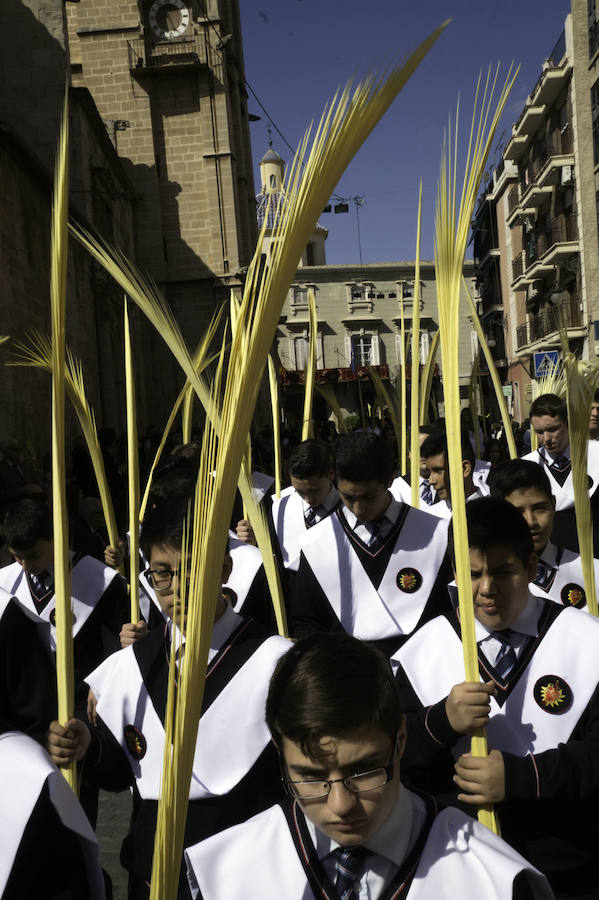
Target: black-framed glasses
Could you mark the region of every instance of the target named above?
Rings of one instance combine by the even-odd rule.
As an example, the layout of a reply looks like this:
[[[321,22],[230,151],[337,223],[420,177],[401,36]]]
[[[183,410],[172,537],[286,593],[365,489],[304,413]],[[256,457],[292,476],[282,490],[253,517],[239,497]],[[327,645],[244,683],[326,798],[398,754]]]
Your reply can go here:
[[[295,781],[283,779],[285,787],[290,795],[299,799],[316,799],[326,797],[330,794],[332,783],[342,783],[347,790],[353,793],[360,793],[375,790],[384,786],[392,780],[394,772],[394,765],[397,738],[395,737],[390,761],[388,765],[361,772],[357,772],[351,775],[335,779],[323,779],[303,781]]]
[[[145,573],[151,586],[158,592],[163,592],[171,589],[173,576],[180,574],[179,570],[174,570],[163,568],[158,568],[156,569],[146,569]]]

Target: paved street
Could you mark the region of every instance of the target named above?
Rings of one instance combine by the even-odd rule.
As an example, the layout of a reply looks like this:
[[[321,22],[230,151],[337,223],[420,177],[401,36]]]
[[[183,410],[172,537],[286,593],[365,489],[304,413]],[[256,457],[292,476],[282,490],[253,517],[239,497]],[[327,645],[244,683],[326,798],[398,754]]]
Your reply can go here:
[[[97,835],[101,849],[102,866],[108,873],[112,879],[114,900],[127,900],[127,872],[121,867],[119,859],[121,843],[128,831],[131,806],[131,796],[127,790],[118,794],[101,791],[97,829]]]

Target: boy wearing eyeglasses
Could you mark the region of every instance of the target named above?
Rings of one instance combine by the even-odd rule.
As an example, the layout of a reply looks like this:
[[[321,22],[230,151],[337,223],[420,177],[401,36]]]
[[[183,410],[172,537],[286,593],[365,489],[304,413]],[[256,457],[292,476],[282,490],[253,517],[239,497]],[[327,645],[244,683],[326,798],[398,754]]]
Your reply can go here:
[[[323,900],[379,900],[429,898],[440,900],[458,895],[465,900],[502,900],[506,898],[551,898],[546,880],[498,838],[454,808],[438,814],[431,798],[408,791],[400,782],[400,762],[405,742],[405,726],[400,707],[398,690],[389,665],[380,652],[350,636],[320,634],[301,639],[280,660],[272,677],[266,708],[266,718],[280,757],[282,777],[289,796],[284,802],[187,850],[188,878],[194,900],[243,900]]]
[[[166,617],[165,626],[152,629],[146,636],[111,657],[86,679],[97,701],[97,728],[72,719],[64,729],[55,721],[50,728],[49,746],[53,760],[59,765],[84,758],[86,776],[108,791],[133,787],[133,813],[130,832],[124,842],[121,857],[129,873],[129,900],[149,897],[156,818],[162,774],[168,682],[171,648],[175,645],[179,667],[186,651],[181,629],[187,613],[181,599],[181,546],[188,505],[186,496],[151,511],[143,522],[142,543],[150,565],[148,574]],[[184,844],[186,846],[242,820],[276,801],[281,792],[277,761],[264,718],[264,706],[270,676],[279,657],[290,645],[286,639],[268,636],[261,626],[236,614],[219,591],[208,659],[208,669],[194,762]],[[226,583],[232,563],[226,554],[221,579]],[[188,896],[183,872],[179,896]]]

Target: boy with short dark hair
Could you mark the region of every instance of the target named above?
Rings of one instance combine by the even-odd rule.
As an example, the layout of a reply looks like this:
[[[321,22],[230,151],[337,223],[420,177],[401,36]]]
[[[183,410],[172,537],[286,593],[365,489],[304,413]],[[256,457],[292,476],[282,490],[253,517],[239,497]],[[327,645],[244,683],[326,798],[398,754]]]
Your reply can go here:
[[[556,544],[578,552],[578,541],[574,508],[574,492],[571,468],[570,445],[566,401],[554,394],[543,394],[535,399],[531,405],[530,412],[531,427],[535,431],[538,441],[538,449],[527,454],[522,458],[543,466],[551,485],[551,489],[556,501],[556,515],[554,524],[553,539]],[[589,441],[587,451],[587,468],[589,479],[589,490],[595,535],[595,554],[599,553],[599,493],[597,489],[599,482],[599,442]]]
[[[537,572],[530,587],[532,592],[563,604],[588,609],[581,562],[579,554],[554,544],[551,540],[555,515],[555,502],[548,476],[542,467],[529,460],[510,460],[493,472],[491,483],[491,494],[506,500],[518,509],[525,519],[531,531],[534,551],[537,556]],[[595,583],[599,586],[599,560],[595,560]]]
[[[192,897],[207,900],[257,900],[331,898],[401,898],[445,900],[456,896],[456,886],[463,900],[551,897],[545,880],[497,837],[456,809],[444,810],[439,816],[430,798],[408,791],[400,782],[400,762],[405,743],[405,728],[398,692],[388,663],[379,652],[348,635],[313,635],[298,642],[280,660],[271,681],[265,715],[280,756],[282,776],[289,795],[284,802],[186,851]]]
[[[129,618],[126,583],[114,570],[92,557],[71,553],[71,599],[73,614],[73,631],[75,686],[75,709],[77,715],[85,715],[88,690],[84,683],[85,676],[96,667],[109,655],[119,649],[119,636],[123,623]],[[54,593],[52,516],[50,508],[42,499],[22,499],[10,509],[4,518],[3,532],[8,546],[16,561],[0,570],[0,586],[14,596],[23,607],[48,629],[48,650],[55,650],[55,600]]]
[[[545,874],[558,898],[597,898],[596,842],[593,830],[581,828],[581,823],[592,819],[599,792],[599,668],[596,649],[599,638],[599,622],[577,611],[530,594],[528,585],[536,573],[537,559],[527,523],[512,505],[498,498],[482,498],[466,505],[473,599],[480,674],[480,682],[465,683],[459,616],[457,610],[429,622],[399,650],[394,659],[399,664],[398,679],[408,718],[408,750],[405,763],[406,779],[452,801],[458,787],[457,799],[466,805],[496,804],[503,838]],[[471,733],[486,725],[489,756],[475,758],[468,753]]]
[[[297,638],[313,631],[345,631],[361,639],[377,643],[385,653],[391,654],[407,636],[429,618],[450,607],[446,586],[451,576],[446,556],[447,522],[394,499],[389,490],[393,477],[393,456],[389,444],[381,437],[371,433],[353,432],[338,439],[335,450],[335,477],[342,504],[334,513],[309,532],[302,547],[297,575],[291,587],[289,618],[291,633]]]
[[[290,454],[289,461],[290,486],[282,490],[279,498],[272,496],[271,522],[280,561],[283,567],[293,571],[297,569],[300,551],[309,529],[330,515],[339,505],[339,495],[332,483],[333,474],[330,446],[323,441],[310,438],[298,445]],[[248,522],[238,522],[237,535],[242,541],[250,540],[254,537]]]
[[[182,641],[179,623],[185,612],[180,605],[181,546],[188,509],[185,495],[151,510],[143,522],[141,543],[150,568],[147,573],[166,618],[165,626],[157,628],[106,661],[86,679],[96,699],[97,728],[89,728],[73,719],[64,727],[52,722],[49,744],[56,764],[83,758],[87,778],[110,791],[133,786],[133,813],[130,832],[123,845],[122,860],[129,873],[129,899],[148,898],[165,739],[164,727],[171,646]],[[236,614],[220,590],[208,657],[207,679],[196,749],[186,827],[185,846],[240,821],[275,801],[280,795],[278,768],[263,713],[269,678],[280,655],[290,646],[288,640],[268,636],[261,626]],[[226,554],[221,582],[226,582],[230,572],[231,558]],[[187,896],[183,875],[180,896]]]
[[[445,433],[437,430],[424,441],[421,450],[422,455],[429,470],[429,483],[436,493],[437,498],[445,503],[451,511],[451,488],[449,476],[447,441]],[[465,497],[467,502],[488,493],[488,487],[475,484],[473,479],[475,460],[474,452],[468,439],[462,437],[462,468]]]

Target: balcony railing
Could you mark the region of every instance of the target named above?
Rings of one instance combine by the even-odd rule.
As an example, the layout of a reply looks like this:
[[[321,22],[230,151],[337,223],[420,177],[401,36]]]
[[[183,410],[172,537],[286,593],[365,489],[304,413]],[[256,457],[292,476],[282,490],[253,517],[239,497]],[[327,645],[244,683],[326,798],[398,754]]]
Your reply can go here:
[[[580,328],[584,325],[581,302],[575,298],[560,302],[558,306],[545,305],[536,315],[531,315],[526,323],[517,326],[516,333],[517,348],[519,349],[533,342],[541,340],[548,335],[556,332],[560,324],[560,317],[567,328]]]
[[[142,38],[128,41],[129,65],[130,69],[135,70],[177,65],[194,66],[203,66],[207,65],[206,45],[203,37],[198,36],[192,38],[175,40],[155,44],[150,40]]]
[[[513,282],[522,275],[524,270],[523,259],[523,253],[521,253],[513,260],[512,264]]]
[[[520,201],[520,187],[516,183],[511,189],[508,195],[508,205],[509,215],[511,215],[518,206]]]

